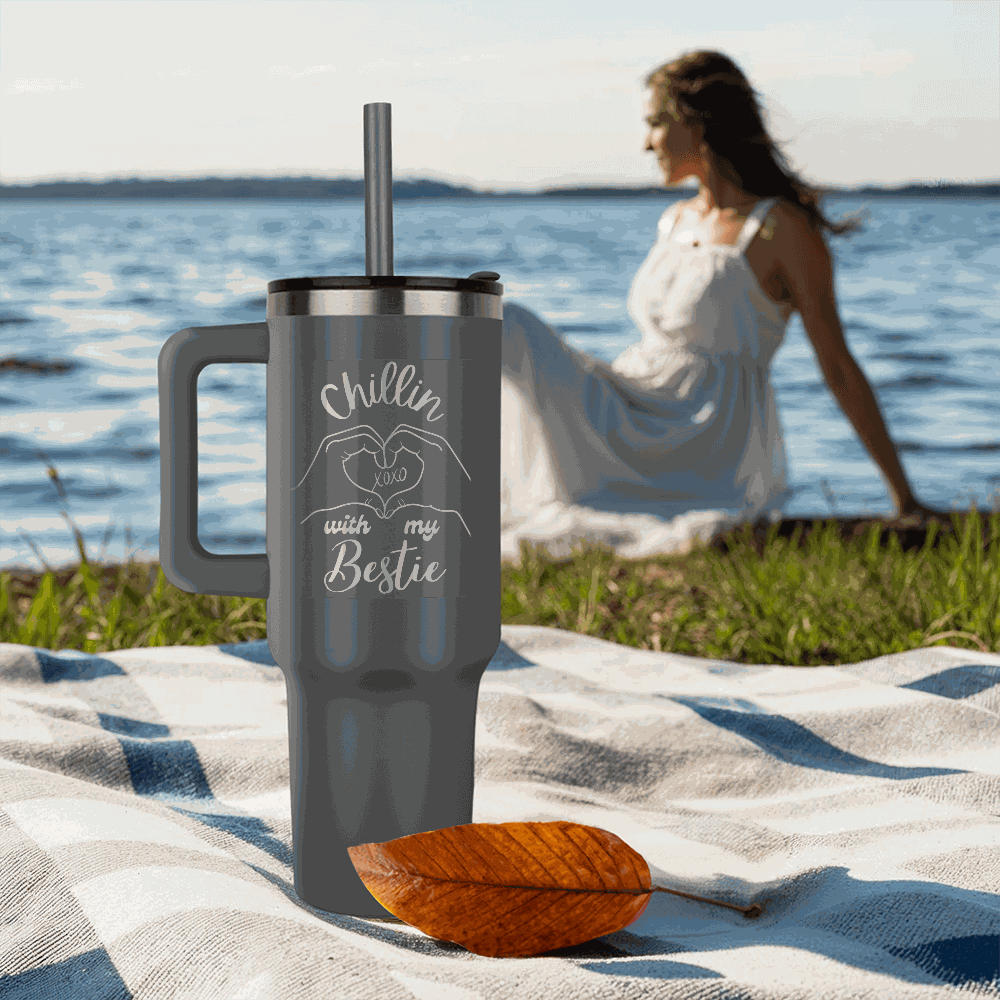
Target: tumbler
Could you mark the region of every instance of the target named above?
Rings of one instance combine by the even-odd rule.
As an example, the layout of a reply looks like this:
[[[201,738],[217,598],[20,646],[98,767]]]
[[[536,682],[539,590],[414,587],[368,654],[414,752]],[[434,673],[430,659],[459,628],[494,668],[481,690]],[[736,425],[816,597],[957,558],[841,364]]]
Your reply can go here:
[[[268,283],[266,323],[188,328],[168,338],[159,356],[161,479],[160,558],[167,580],[187,592],[266,598],[267,644],[286,681],[295,893],[306,903],[323,910],[364,917],[391,917],[360,881],[346,847],[472,822],[476,710],[480,680],[500,641],[500,569],[498,499],[500,483],[500,369],[503,288],[495,272],[479,272],[467,278],[392,275],[389,105],[365,105],[366,257],[368,275],[281,279]],[[207,363],[266,363],[266,553],[227,556],[208,552],[198,540],[196,380]]]

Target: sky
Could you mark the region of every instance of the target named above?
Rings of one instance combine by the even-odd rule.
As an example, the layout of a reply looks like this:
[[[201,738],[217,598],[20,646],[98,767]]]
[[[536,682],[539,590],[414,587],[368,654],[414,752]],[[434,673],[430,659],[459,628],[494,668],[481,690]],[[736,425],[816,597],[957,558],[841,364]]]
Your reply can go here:
[[[42,181],[255,176],[363,177],[363,104],[391,103],[393,180],[428,178],[482,190],[523,191],[582,185],[644,186],[661,183],[642,122],[647,72],[686,51],[700,48],[721,50],[737,62],[763,99],[766,123],[797,171],[810,182],[831,186],[996,180],[1000,171],[1000,0],[848,0],[836,3],[728,0],[682,3],[665,0],[505,0],[501,3],[413,0],[0,0],[0,182],[17,185]]]

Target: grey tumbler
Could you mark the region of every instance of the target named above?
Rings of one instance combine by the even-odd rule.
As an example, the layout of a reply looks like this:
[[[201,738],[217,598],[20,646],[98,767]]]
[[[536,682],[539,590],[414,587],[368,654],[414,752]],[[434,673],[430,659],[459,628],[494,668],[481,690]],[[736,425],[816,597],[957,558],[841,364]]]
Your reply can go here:
[[[188,592],[267,598],[268,647],[286,677],[295,891],[306,903],[321,909],[365,917],[391,916],[363,886],[346,847],[472,822],[476,710],[479,682],[500,640],[499,480],[502,287],[495,272],[478,272],[466,279],[393,275],[390,104],[364,106],[366,276],[299,278],[268,283],[267,323],[186,329],[169,338],[160,353],[161,561],[166,577]],[[197,441],[195,389],[198,372],[208,363],[242,362],[267,364],[266,555],[209,554],[197,539]]]
[[[269,282],[266,323],[184,329],[168,339],[159,356],[161,459],[161,562],[168,581],[187,592],[267,598],[267,645],[286,677],[295,891],[308,905],[363,917],[390,917],[356,875],[346,847],[472,822],[475,724],[479,682],[500,640],[499,480],[502,289],[494,273],[482,272],[467,279],[411,276],[314,277]],[[196,379],[205,364],[233,362],[266,363],[266,555],[213,555],[197,539]]]

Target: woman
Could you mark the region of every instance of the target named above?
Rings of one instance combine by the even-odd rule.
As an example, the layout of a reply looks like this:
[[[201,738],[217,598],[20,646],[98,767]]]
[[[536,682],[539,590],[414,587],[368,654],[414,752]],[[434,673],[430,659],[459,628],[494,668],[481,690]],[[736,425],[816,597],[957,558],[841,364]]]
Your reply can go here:
[[[897,525],[907,526],[946,516],[919,503],[907,481],[867,380],[846,346],[834,299],[831,259],[820,230],[841,234],[858,229],[858,222],[833,223],[819,211],[817,193],[794,175],[763,126],[755,93],[738,67],[720,52],[696,51],[660,67],[648,76],[646,150],[655,154],[668,186],[693,176],[700,182],[697,196],[667,208],[659,221],[657,241],[633,280],[627,307],[643,338],[610,364],[571,349],[529,309],[505,304],[502,391],[502,552],[516,561],[520,538],[547,543],[553,556],[567,555],[576,541],[604,542],[627,558],[688,549],[695,535],[705,540],[735,524],[765,516],[776,521],[789,496],[786,457],[768,369],[793,311],[799,312],[826,381],[887,481]]]

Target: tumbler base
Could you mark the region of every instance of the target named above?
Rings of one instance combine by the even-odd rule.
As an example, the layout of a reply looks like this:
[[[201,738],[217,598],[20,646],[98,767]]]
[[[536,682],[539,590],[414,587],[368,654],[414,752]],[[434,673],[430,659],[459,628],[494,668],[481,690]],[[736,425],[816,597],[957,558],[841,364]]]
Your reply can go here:
[[[316,894],[304,893],[296,886],[295,891],[300,900],[312,907],[326,912],[363,918],[381,918],[398,919],[372,896],[362,884],[363,897],[360,892],[345,892],[342,887],[336,894],[335,900],[328,895],[321,892]]]

